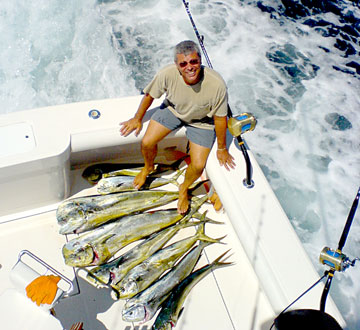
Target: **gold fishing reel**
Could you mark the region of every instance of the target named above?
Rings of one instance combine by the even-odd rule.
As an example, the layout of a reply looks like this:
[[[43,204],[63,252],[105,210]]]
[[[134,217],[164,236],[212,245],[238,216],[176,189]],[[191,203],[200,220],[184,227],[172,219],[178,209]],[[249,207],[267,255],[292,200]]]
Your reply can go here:
[[[324,247],[320,254],[319,260],[321,264],[323,264],[329,266],[332,270],[342,272],[346,270],[349,266],[354,266],[356,261],[360,259],[359,258],[355,258],[355,259],[351,261],[346,255],[341,252],[337,250],[336,251],[328,247]]]
[[[243,113],[235,117],[230,117],[228,121],[228,128],[230,133],[235,137],[237,137],[246,132],[254,130],[257,123],[257,121],[255,117],[250,113]]]

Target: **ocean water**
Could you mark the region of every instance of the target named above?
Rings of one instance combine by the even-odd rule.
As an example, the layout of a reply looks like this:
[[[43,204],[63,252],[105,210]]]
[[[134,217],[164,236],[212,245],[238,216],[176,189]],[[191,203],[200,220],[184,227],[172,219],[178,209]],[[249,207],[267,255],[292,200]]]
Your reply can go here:
[[[213,66],[224,77],[229,89],[230,105],[234,114],[245,112],[252,112],[258,119],[257,128],[244,136],[251,148],[320,275],[326,270],[318,261],[319,253],[324,246],[336,248],[360,181],[360,9],[358,1],[265,0],[253,1],[229,0],[225,1],[193,0],[190,4],[190,9]],[[180,40],[196,38],[182,2],[178,0],[124,0],[120,1],[104,0],[40,0],[33,2],[16,0],[0,3],[0,114],[57,104],[138,94],[159,68],[172,61],[172,48]],[[360,329],[360,264],[342,273],[336,273],[331,289],[331,293],[348,324],[348,329]],[[350,259],[360,256],[360,211],[358,209],[343,251]]]

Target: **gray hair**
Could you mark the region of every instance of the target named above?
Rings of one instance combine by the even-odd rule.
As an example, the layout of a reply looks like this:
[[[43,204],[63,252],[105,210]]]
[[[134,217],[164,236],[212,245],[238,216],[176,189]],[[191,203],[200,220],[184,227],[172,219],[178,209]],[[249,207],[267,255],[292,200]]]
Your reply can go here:
[[[177,55],[180,54],[188,55],[196,51],[200,59],[201,59],[201,55],[199,46],[193,41],[191,40],[186,40],[179,43],[175,46],[174,53],[174,60],[176,63],[177,59]]]

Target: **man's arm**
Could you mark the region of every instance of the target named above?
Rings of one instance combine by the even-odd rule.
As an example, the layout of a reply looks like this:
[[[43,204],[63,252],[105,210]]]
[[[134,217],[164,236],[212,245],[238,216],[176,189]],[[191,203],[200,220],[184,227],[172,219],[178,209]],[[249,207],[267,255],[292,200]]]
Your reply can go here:
[[[227,118],[225,115],[224,117],[214,116],[213,119],[214,117],[215,130],[217,138],[217,157],[221,166],[226,166],[224,167],[228,170],[236,168],[235,167],[235,163],[233,158],[228,152],[226,145],[226,136],[227,122]]]
[[[145,94],[141,101],[141,102],[136,113],[134,117],[127,121],[119,123],[121,124],[120,132],[122,136],[127,136],[135,130],[135,136],[138,136],[141,131],[142,127],[142,120],[145,115],[146,112],[151,105],[154,99],[154,98],[149,95],[151,94]]]

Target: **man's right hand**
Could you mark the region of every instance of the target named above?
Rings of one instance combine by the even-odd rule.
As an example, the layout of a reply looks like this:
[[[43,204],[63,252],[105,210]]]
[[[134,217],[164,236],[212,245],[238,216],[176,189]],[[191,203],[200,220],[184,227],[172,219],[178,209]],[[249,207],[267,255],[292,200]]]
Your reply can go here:
[[[122,121],[119,125],[121,126],[120,130],[120,134],[125,137],[132,133],[135,129],[135,136],[138,136],[140,133],[142,129],[142,124],[141,120],[134,118],[131,119],[127,121],[123,122]]]

